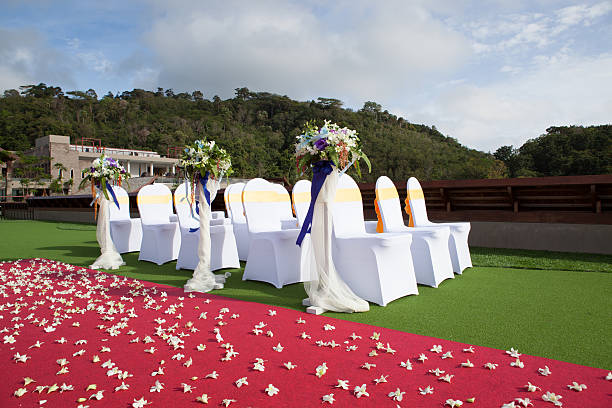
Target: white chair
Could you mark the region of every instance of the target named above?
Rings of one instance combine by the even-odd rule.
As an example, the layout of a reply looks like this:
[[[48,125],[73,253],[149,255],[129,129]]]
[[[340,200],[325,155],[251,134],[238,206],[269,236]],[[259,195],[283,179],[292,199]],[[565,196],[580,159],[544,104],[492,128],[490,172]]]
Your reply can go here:
[[[119,186],[112,186],[113,190],[120,206],[118,209],[113,200],[111,201],[109,210],[110,230],[111,238],[118,252],[121,253],[140,251],[142,238],[142,230],[140,218],[130,218],[129,197],[125,189]]]
[[[421,186],[416,178],[410,177],[407,183],[407,194],[405,210],[410,217],[409,226],[420,227],[450,227],[450,237],[448,242],[448,246],[454,272],[460,275],[465,268],[472,267],[472,265],[468,242],[468,238],[471,226],[469,222],[439,223],[434,223],[428,220],[424,196]]]
[[[292,191],[293,206],[298,223],[298,227],[302,227],[304,220],[308,211],[311,199],[311,182],[308,180],[299,180],[294,184]]]
[[[371,234],[366,232],[364,219],[362,198],[358,186],[350,176],[344,174],[339,178],[333,210],[333,222],[334,244],[333,260],[340,275],[357,296],[385,307],[391,301],[407,295],[419,294],[410,251],[405,249],[411,247],[412,235],[391,233],[385,234]]]
[[[278,202],[276,189],[272,183],[260,178],[250,180],[245,186],[242,196],[250,239],[249,255],[242,280],[256,280],[270,283],[279,288],[287,284],[307,281],[309,277],[302,266],[306,247],[310,242],[309,238],[304,241],[301,247],[296,245],[299,229],[282,229],[280,214],[275,210]]]
[[[290,229],[298,227],[298,222],[296,218],[293,214],[291,203],[291,199],[287,190],[283,185],[274,183],[272,185],[277,193],[277,202],[275,206],[279,214],[281,221],[282,229]]]
[[[170,221],[171,216],[174,216],[172,209],[172,195],[170,189],[163,184],[151,184],[141,188],[137,196],[137,204],[140,215],[142,230],[142,241],[139,260],[149,261],[160,265],[166,262],[177,259],[180,245],[180,234],[178,222]]]
[[[245,183],[234,183],[225,188],[224,197],[228,211],[228,215],[231,220],[238,251],[239,259],[245,262],[248,258],[250,241],[249,234],[242,201],[242,193]]]
[[[178,218],[181,237],[181,242],[177,262],[176,269],[185,269],[194,270],[199,262],[197,251],[200,235],[198,231],[189,232],[193,229],[199,228],[199,220],[195,210],[195,205],[191,201],[189,182],[186,187],[184,183],[177,187],[174,193],[174,204]],[[210,234],[211,240],[211,257],[210,264],[211,270],[216,270],[224,268],[240,268],[240,263],[238,257],[238,252],[230,219],[221,218],[211,220]],[[213,222],[225,220],[223,224],[214,225]]]
[[[387,176],[380,176],[376,183],[376,207],[379,224],[377,232],[389,233],[387,232],[407,233],[412,235],[412,243],[410,247],[417,283],[437,287],[444,279],[454,278],[452,265],[448,247],[450,232],[449,227],[419,227],[409,228],[404,223],[398,193],[394,183]]]

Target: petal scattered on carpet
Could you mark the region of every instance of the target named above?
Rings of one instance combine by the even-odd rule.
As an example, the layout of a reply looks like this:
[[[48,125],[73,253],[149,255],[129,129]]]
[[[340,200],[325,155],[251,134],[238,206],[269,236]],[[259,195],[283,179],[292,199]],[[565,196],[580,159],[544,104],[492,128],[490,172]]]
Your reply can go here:
[[[517,349],[505,351],[453,342],[319,316],[207,294],[185,294],[182,289],[138,281],[53,261],[35,259],[0,264],[0,360],[5,371],[0,386],[0,407],[158,407],[182,406],[285,407],[351,406],[378,407],[524,407],[612,407],[612,378],[607,371],[521,354]]]

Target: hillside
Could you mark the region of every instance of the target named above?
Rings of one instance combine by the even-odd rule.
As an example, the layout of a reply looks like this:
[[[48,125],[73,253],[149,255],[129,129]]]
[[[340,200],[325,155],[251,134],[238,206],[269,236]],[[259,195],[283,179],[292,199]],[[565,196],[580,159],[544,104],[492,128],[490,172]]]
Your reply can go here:
[[[385,111],[376,102],[365,102],[363,109],[356,112],[342,108],[342,101],[329,98],[320,98],[316,101],[298,102],[287,97],[264,92],[254,93],[245,88],[237,89],[235,98],[222,100],[216,96],[209,100],[199,91],[175,94],[172,90],[159,89],[155,92],[136,89],[117,95],[108,94],[100,99],[93,90],[64,92],[59,88],[40,84],[21,87],[22,91],[8,90],[0,100],[0,146],[8,150],[24,150],[30,148],[37,137],[50,134],[69,135],[73,141],[82,137],[101,139],[103,145],[108,146],[154,150],[164,154],[172,147],[179,147],[198,138],[214,139],[232,154],[236,175],[242,177],[287,177],[290,181],[298,178],[293,157],[294,141],[305,121],[312,119],[327,119],[357,130],[363,142],[364,150],[373,163],[372,173],[363,175],[363,181],[374,181],[379,176],[385,174],[396,180],[405,180],[412,175],[424,179],[451,179],[503,177],[506,167],[491,155],[462,146],[454,139],[443,135],[434,128],[410,123]]]

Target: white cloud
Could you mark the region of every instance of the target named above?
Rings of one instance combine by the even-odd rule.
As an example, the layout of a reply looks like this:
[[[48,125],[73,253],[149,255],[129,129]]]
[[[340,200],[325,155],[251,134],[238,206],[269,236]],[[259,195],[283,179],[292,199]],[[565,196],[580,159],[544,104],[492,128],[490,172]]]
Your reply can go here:
[[[565,54],[538,60],[534,68],[514,76],[502,82],[497,82],[487,86],[479,86],[472,84],[463,84],[450,88],[409,118],[413,120],[436,125],[439,130],[458,139],[464,144],[487,151],[495,151],[499,146],[513,144],[516,148],[529,139],[544,133],[548,126],[608,124],[612,122],[612,53],[590,58]]]
[[[183,2],[179,8],[174,4],[158,3],[162,17],[153,21],[151,30],[146,36],[148,43],[157,55],[160,66],[159,85],[184,90],[200,89],[207,95],[214,93],[227,97],[233,95],[233,88],[247,86],[251,89],[281,93],[303,100],[322,96],[337,97],[350,104],[357,104],[369,99],[384,101],[408,93],[433,75],[451,70],[463,63],[472,51],[464,38],[430,15],[425,9],[400,0],[386,2],[385,7],[366,1],[343,1],[322,5],[319,1],[301,2],[278,1],[256,2],[228,1],[221,3]]]

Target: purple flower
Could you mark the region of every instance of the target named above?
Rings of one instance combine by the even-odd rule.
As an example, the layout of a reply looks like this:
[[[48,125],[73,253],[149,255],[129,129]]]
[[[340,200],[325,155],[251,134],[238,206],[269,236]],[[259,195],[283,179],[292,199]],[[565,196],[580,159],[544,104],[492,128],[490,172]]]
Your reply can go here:
[[[316,148],[320,151],[324,150],[329,144],[326,138],[320,138],[322,139],[318,139],[314,144],[315,148]]]

